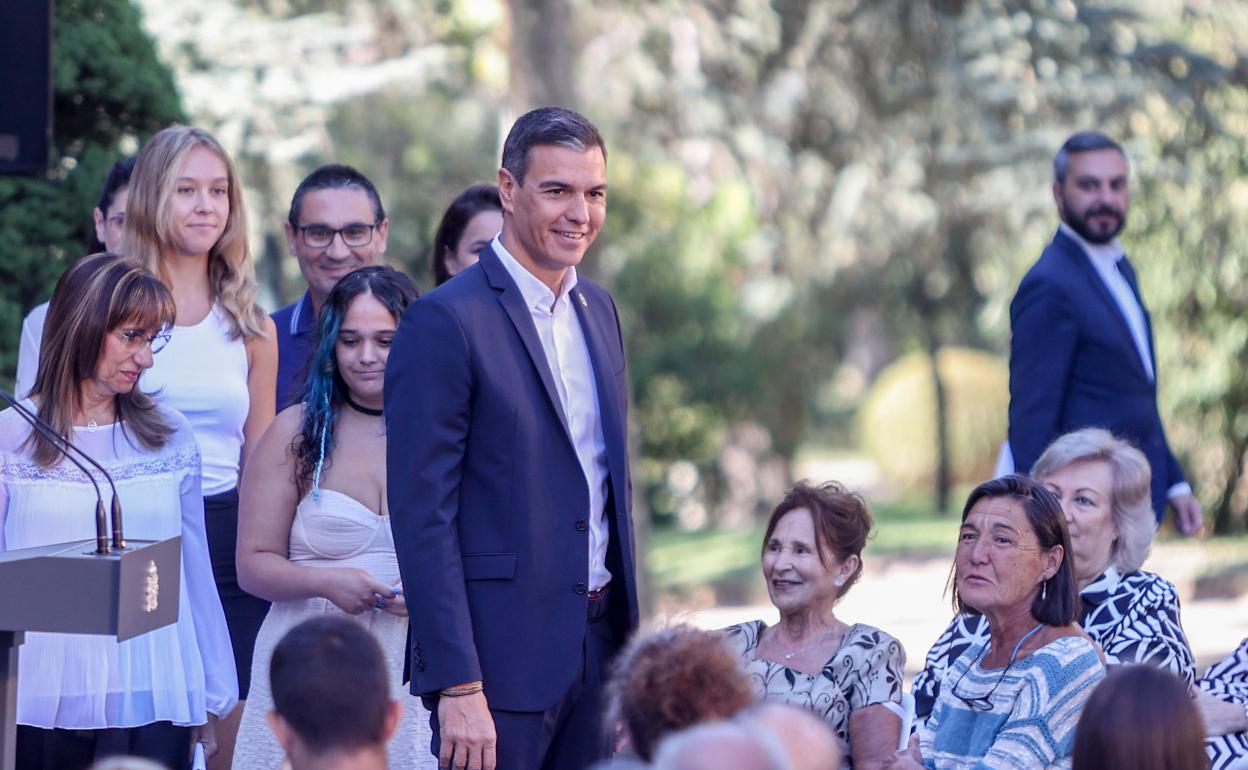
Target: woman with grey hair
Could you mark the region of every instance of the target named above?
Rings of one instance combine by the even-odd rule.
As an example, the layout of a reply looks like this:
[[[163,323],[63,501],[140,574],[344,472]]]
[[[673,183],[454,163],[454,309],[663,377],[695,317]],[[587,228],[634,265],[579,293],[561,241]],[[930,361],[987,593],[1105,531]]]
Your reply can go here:
[[[1080,625],[1103,650],[1108,664],[1148,663],[1172,671],[1190,685],[1194,682],[1194,659],[1181,625],[1178,592],[1172,583],[1141,568],[1149,552],[1156,525],[1150,497],[1151,470],[1141,451],[1103,429],[1089,428],[1062,435],[1049,446],[1034,465],[1030,474],[1060,498],[1071,538],[1075,576],[1082,601]],[[988,638],[987,624],[980,615],[958,615],[928,652],[925,666],[913,682],[917,718],[924,720],[931,713],[945,670],[968,648]]]

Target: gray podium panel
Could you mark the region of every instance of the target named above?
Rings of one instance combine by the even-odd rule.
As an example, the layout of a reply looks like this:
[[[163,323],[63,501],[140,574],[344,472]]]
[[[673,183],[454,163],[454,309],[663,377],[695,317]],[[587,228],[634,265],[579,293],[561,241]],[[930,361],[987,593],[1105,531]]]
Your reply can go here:
[[[176,622],[179,614],[181,539],[177,537],[162,541],[131,541],[127,547],[104,554],[96,554],[96,539],[0,552],[0,770],[13,770],[18,662],[24,631],[111,635],[122,641]]]
[[[108,554],[95,554],[95,540],[0,552],[0,631],[31,631],[114,635],[122,641],[177,621],[179,609],[180,537],[162,541],[130,541],[128,547]]]

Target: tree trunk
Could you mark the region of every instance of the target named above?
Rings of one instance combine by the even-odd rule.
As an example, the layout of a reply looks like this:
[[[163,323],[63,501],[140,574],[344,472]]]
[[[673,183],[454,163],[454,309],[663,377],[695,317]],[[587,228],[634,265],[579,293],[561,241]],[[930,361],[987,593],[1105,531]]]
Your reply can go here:
[[[1238,437],[1231,442],[1233,449],[1231,455],[1234,459],[1235,467],[1226,480],[1214,510],[1213,533],[1217,535],[1225,535],[1230,534],[1243,527],[1243,521],[1235,522],[1243,516],[1237,516],[1234,507],[1235,492],[1243,481],[1245,456],[1248,451],[1248,441]]]
[[[926,338],[932,375],[936,434],[936,466],[934,478],[934,489],[937,512],[941,515],[948,514],[951,482],[947,399],[946,392],[938,364],[938,357],[941,345],[931,319],[927,319],[925,323]]]
[[[511,69],[509,96],[509,105],[516,116],[538,107],[555,106],[576,109],[577,102],[575,77],[580,45],[573,22],[576,17],[567,0],[508,0],[509,18],[509,61]]]

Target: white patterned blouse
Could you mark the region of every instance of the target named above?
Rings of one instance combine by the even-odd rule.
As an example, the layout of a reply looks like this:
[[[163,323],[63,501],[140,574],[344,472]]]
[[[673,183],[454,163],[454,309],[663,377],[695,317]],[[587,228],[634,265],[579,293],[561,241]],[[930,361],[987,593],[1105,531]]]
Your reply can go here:
[[[746,674],[760,699],[775,700],[809,709],[831,726],[841,741],[844,768],[851,767],[848,737],[849,715],[855,710],[881,703],[900,703],[904,675],[905,653],[901,643],[889,634],[866,624],[854,624],[847,629],[839,647],[817,675],[812,676],[758,656],[757,650],[762,632],[768,626],[760,619],[724,629],[731,647],[739,655]]]
[[[237,701],[236,676],[229,637],[211,569],[205,538],[198,449],[188,421],[173,409],[157,407],[175,430],[162,449],[148,450],[115,424],[73,429],[72,441],[110,471],[118,487],[128,538],[156,540],[182,536],[178,622],[120,643],[114,637],[55,633],[28,633],[19,655],[17,723],[34,727],[79,729],[128,728],[165,720],[181,726],[204,724],[208,714],[226,715]],[[46,468],[35,463],[24,444],[30,429],[11,408],[0,413],[0,551],[94,538],[95,490],[82,472],[65,461]]]
[[[1197,682],[1197,686],[1225,701],[1248,707],[1248,637],[1230,655],[1211,666]],[[1209,738],[1206,744],[1206,752],[1210,759],[1210,770],[1228,770],[1240,762],[1248,761],[1248,731]]]

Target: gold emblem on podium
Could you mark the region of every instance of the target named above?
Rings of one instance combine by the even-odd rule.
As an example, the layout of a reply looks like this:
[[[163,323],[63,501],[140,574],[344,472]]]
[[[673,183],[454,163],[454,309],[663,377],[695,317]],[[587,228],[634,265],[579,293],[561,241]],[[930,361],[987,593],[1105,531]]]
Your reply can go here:
[[[155,561],[149,561],[145,572],[143,610],[147,613],[151,613],[157,610],[159,599],[159,576],[157,567]]]

